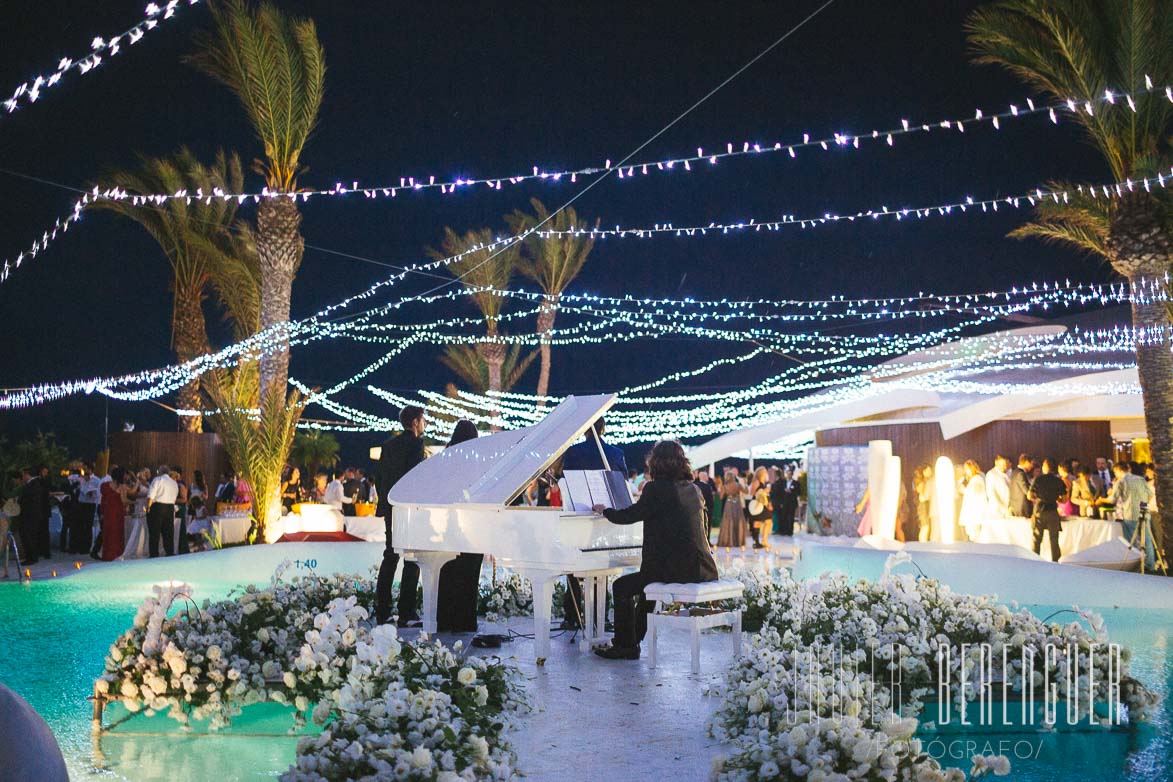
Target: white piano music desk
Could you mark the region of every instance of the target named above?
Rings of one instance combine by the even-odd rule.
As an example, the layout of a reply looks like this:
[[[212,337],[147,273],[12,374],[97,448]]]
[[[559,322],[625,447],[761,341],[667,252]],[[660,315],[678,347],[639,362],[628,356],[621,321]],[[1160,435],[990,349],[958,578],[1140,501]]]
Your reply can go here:
[[[420,565],[424,599],[424,631],[436,632],[436,599],[441,566],[463,552],[487,554],[531,581],[533,587],[535,655],[539,660],[548,657],[552,594],[555,580],[566,573],[597,578],[617,569],[639,565],[643,523],[616,526],[597,514],[542,507],[522,507],[509,504],[591,426],[614,402],[613,394],[587,397],[568,397],[540,422],[524,429],[500,432],[448,448],[417,466],[399,481],[387,495],[392,508],[392,539],[395,549]],[[601,634],[601,610],[592,610],[586,635],[592,640]]]

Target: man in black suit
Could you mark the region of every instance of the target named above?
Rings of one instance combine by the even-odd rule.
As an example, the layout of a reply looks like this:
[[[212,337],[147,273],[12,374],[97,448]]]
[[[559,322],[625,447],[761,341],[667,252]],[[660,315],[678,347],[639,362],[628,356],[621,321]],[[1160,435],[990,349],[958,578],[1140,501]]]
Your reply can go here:
[[[362,486],[362,482],[354,468],[347,468],[344,474],[342,482],[345,496],[351,501],[344,503],[342,511],[344,516],[354,516],[356,513],[355,502],[366,502],[365,497],[360,497]]]
[[[25,559],[21,564],[35,563],[40,557],[50,557],[49,547],[48,516],[49,512],[47,487],[43,486],[43,481],[33,469],[23,468],[21,476],[22,484],[18,497],[21,512],[17,518],[16,529],[20,540],[24,548],[21,552]],[[42,521],[44,528],[44,540],[42,541]]]
[[[394,551],[392,539],[392,510],[387,498],[388,492],[408,472],[426,458],[423,435],[425,428],[424,410],[417,406],[406,406],[400,412],[400,422],[404,430],[384,443],[375,476],[376,487],[378,494],[377,514],[385,519],[386,545],[377,580],[375,616],[378,623],[386,623],[391,617],[392,590],[394,575],[401,557]],[[398,603],[398,627],[407,627],[419,620],[417,608],[417,591],[420,573],[418,565],[413,562],[405,562],[401,579]]]
[[[620,448],[608,444],[602,439],[605,429],[605,420],[602,416],[594,422],[593,427],[599,443],[595,443],[595,436],[588,431],[582,441],[568,448],[564,454],[562,462],[562,470],[605,470],[599,446],[606,456],[608,469],[618,471],[626,476],[627,468],[623,452]]]
[[[1026,518],[1032,518],[1032,503],[1029,496],[1031,477],[1034,467],[1033,459],[1025,454],[1020,454],[1018,462],[1018,466],[1010,472],[1010,515]]]
[[[1033,521],[1033,548],[1035,555],[1040,553],[1043,531],[1049,532],[1051,556],[1053,562],[1058,562],[1060,558],[1059,536],[1061,529],[1061,520],[1057,509],[1058,503],[1066,499],[1068,492],[1065,482],[1052,472],[1053,464],[1051,459],[1043,459],[1041,466],[1041,474],[1031,484],[1029,496],[1035,505],[1035,515]]]
[[[15,532],[23,547],[20,553],[25,559],[20,565],[31,565],[41,557],[49,556],[42,553],[40,531],[42,506],[46,506],[42,498],[40,485],[41,480],[33,474],[33,470],[27,468],[20,470],[20,493],[16,498],[16,502],[20,503],[20,516],[16,517]]]
[[[787,465],[781,478],[775,481],[770,490],[771,500],[777,518],[776,533],[783,535],[793,535],[794,522],[798,504],[798,485],[793,476],[793,467]]]

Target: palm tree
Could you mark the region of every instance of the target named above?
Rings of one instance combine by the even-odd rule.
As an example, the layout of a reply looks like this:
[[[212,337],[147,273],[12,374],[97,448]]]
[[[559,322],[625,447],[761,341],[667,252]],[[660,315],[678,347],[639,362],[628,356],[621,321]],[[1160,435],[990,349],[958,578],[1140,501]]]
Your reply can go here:
[[[485,394],[490,388],[489,368],[480,354],[478,350],[467,345],[453,345],[447,347],[440,361],[457,375],[468,389],[479,394]],[[513,344],[506,349],[501,367],[501,391],[509,391],[516,385],[538,355],[538,351],[531,351],[525,356],[521,358],[521,345]]]
[[[484,249],[495,240],[491,229],[474,229],[460,236],[447,226],[439,250],[428,248],[427,254],[438,261],[459,255],[459,259],[449,264],[450,269],[470,292],[470,296],[485,318],[487,338],[477,344],[476,351],[486,365],[488,376],[488,391],[501,391],[503,365],[506,358],[506,345],[498,340],[500,315],[504,304],[504,297],[498,292],[507,288],[518,259],[518,249],[516,243],[501,249]]]
[[[1134,92],[1144,90],[1146,76],[1159,86],[1173,82],[1173,0],[1121,0],[1107,4],[1099,0],[1000,0],[974,11],[966,25],[977,63],[1001,65],[1050,99],[1095,98],[1110,90]],[[1092,201],[1063,205],[1049,204],[1038,211],[1035,221],[1013,232],[1016,237],[1032,236],[1063,243],[1107,260],[1113,269],[1132,283],[1161,280],[1173,260],[1173,200],[1166,189],[1134,187],[1107,203]],[[1169,164],[1172,105],[1160,95],[1137,98],[1135,111],[1123,103],[1075,112],[1075,117],[1089,141],[1101,153],[1117,182],[1153,176]],[[1136,341],[1138,373],[1143,394],[1146,426],[1157,471],[1157,495],[1165,505],[1173,496],[1173,355],[1170,351],[1169,316],[1163,303],[1139,296],[1132,301],[1133,327],[1158,337]],[[1166,540],[1173,540],[1173,513],[1165,516]]]
[[[289,17],[268,1],[253,7],[244,0],[216,0],[209,4],[214,23],[214,31],[197,35],[197,51],[187,60],[235,92],[264,148],[265,159],[253,165],[265,177],[268,190],[281,193],[296,193],[301,153],[316,123],[324,92],[325,60],[313,21]],[[303,256],[304,243],[300,233],[301,216],[292,197],[263,198],[258,206],[256,240],[261,275],[260,324],[263,330],[289,321],[292,283]],[[260,406],[284,403],[289,361],[287,338],[278,337],[280,349],[260,358]]]
[[[304,407],[297,391],[292,391],[286,404],[274,404],[257,411],[260,396],[258,364],[254,361],[244,361],[232,371],[214,370],[208,377],[207,391],[216,409],[215,420],[234,470],[243,475],[252,488],[254,499],[253,513],[257,524],[257,541],[271,542],[265,533],[281,515],[280,488],[281,476],[293,444],[298,422]]]
[[[229,228],[236,214],[237,202],[231,199],[192,200],[173,198],[161,204],[105,199],[94,202],[89,208],[111,211],[134,220],[145,229],[160,246],[172,268],[172,346],[180,363],[187,362],[208,351],[208,341],[203,305],[208,285],[214,274],[225,273],[235,265],[228,252]],[[238,193],[244,182],[238,156],[219,152],[211,166],[204,166],[188,148],[182,148],[174,157],[141,158],[138,169],[114,172],[107,180],[132,196],[182,191],[211,193],[216,188]],[[179,388],[176,405],[182,409],[203,409],[198,377]],[[186,431],[202,432],[202,416],[180,416]]]
[[[333,467],[338,463],[340,447],[336,438],[328,432],[312,429],[297,434],[294,439],[290,453],[290,458],[294,463],[306,466],[311,481],[321,467]]]
[[[562,210],[552,219],[543,203],[535,198],[530,200],[534,211],[532,215],[516,210],[505,218],[515,234],[519,235],[540,225],[561,235],[543,239],[531,233],[527,238],[517,266],[521,273],[538,284],[545,293],[537,321],[537,329],[540,341],[541,362],[537,387],[538,407],[544,407],[549,384],[551,353],[549,334],[553,327],[561,295],[580,272],[594,245],[594,239],[589,236],[590,225],[579,222],[575,209],[568,207]]]

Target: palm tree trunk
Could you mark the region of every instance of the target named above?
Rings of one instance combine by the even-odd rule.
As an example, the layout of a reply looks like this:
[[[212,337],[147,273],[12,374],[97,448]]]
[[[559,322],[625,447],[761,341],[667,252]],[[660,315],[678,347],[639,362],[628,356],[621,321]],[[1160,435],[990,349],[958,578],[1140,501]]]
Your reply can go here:
[[[260,263],[261,281],[261,329],[265,329],[289,321],[292,283],[304,252],[304,243],[300,233],[301,216],[294,202],[285,198],[262,199],[257,213],[257,251]],[[288,376],[289,356],[288,334],[283,331],[274,339],[278,348],[260,359],[260,398],[262,407],[271,399],[284,401]],[[279,393],[272,395],[267,392],[271,388],[278,389]]]
[[[1145,423],[1150,443],[1152,460],[1156,470],[1156,489],[1165,541],[1173,541],[1173,426],[1170,422],[1173,415],[1173,359],[1168,332],[1169,318],[1164,303],[1134,302],[1132,306],[1133,323],[1137,336],[1137,365],[1144,403]]]
[[[500,392],[502,385],[502,368],[505,358],[506,346],[499,342],[482,342],[477,344],[477,349],[485,363],[487,367],[489,384],[489,391]],[[494,397],[490,409],[490,416],[495,418],[499,412],[497,403]],[[496,329],[490,328],[489,338],[496,338]],[[491,431],[498,431],[500,427],[491,425]]]
[[[549,334],[553,327],[556,316],[559,295],[545,297],[537,321],[537,327],[540,343],[540,367],[536,393],[539,398],[537,404],[539,410],[543,409],[546,403],[544,398],[548,393],[551,359],[551,350]]]
[[[1136,344],[1138,374],[1142,392],[1146,428],[1156,471],[1156,495],[1161,512],[1164,542],[1173,541],[1173,399],[1173,360],[1169,335],[1170,317],[1165,302],[1154,302],[1136,286],[1144,280],[1149,291],[1164,276],[1173,261],[1173,243],[1163,229],[1159,209],[1151,195],[1138,191],[1121,196],[1111,220],[1108,244],[1114,268],[1126,276],[1133,285],[1132,313]]]
[[[202,308],[203,288],[200,282],[188,284],[177,279],[174,288],[172,324],[172,342],[179,363],[185,363],[207,352],[207,336],[205,318]],[[197,377],[179,388],[176,395],[177,408],[189,410],[201,410],[203,405],[199,381]],[[183,431],[202,432],[202,416],[180,416],[180,426]]]

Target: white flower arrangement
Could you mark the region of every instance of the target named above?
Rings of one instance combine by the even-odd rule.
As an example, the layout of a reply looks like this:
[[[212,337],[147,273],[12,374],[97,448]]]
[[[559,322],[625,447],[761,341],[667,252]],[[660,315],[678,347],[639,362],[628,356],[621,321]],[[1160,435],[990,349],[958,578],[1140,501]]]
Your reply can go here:
[[[723,575],[743,580],[747,615],[761,620],[761,632],[751,637],[738,664],[713,691],[724,700],[708,726],[711,736],[733,744],[732,752],[717,761],[712,774],[720,782],[747,782],[751,780],[963,780],[966,774],[957,769],[942,769],[913,736],[923,702],[939,682],[938,649],[947,649],[951,681],[974,680],[976,647],[961,655],[961,644],[990,644],[994,679],[1006,682],[1015,693],[1035,693],[1042,701],[1044,676],[1065,700],[1078,694],[1080,703],[1107,700],[1109,657],[1090,653],[1094,645],[1108,642],[1101,618],[1078,610],[1092,628],[1090,632],[1077,623],[1050,625],[1028,613],[995,603],[994,598],[959,595],[934,580],[892,575],[888,568],[879,582],[851,581],[837,574],[797,583],[784,570],[765,577],[741,570]],[[1134,719],[1146,719],[1158,697],[1128,674],[1128,650],[1121,653],[1120,708]],[[1009,761],[1003,756],[976,756],[969,774],[974,777],[1009,774]],[[954,687],[958,708],[977,697],[976,687]],[[1074,658],[1047,659],[1042,650],[1049,646],[1074,649]],[[1085,674],[1068,683],[1067,668],[1076,663],[1079,671],[1096,670],[1094,689]],[[1022,674],[1024,647],[1035,671],[1027,682]],[[898,668],[902,687],[895,691],[886,685]],[[1014,649],[1007,666],[1002,666],[1002,648]],[[839,651],[830,658],[810,651],[816,649]]]
[[[451,650],[424,637],[417,643],[402,642],[392,626],[376,625],[363,605],[373,602],[374,584],[369,576],[306,577],[280,582],[281,568],[267,588],[248,587],[230,599],[193,606],[187,585],[158,586],[137,612],[133,626],[112,645],[103,675],[94,687],[108,701],[120,701],[129,711],[166,712],[186,728],[192,720],[207,720],[212,731],[224,727],[248,704],[269,701],[292,705],[295,732],[311,717],[323,732],[299,740],[297,761],[281,779],[293,781],[358,779],[513,779],[513,751],[506,737],[516,715],[527,708],[517,671],[498,660],[466,656],[458,644]]]
[[[488,622],[497,623],[511,618],[533,616],[533,591],[531,582],[516,572],[502,570],[495,580],[483,578],[479,585],[478,614],[485,617]],[[555,584],[552,606],[552,616],[559,619],[563,616],[563,597],[566,589],[564,581],[560,580]]]

